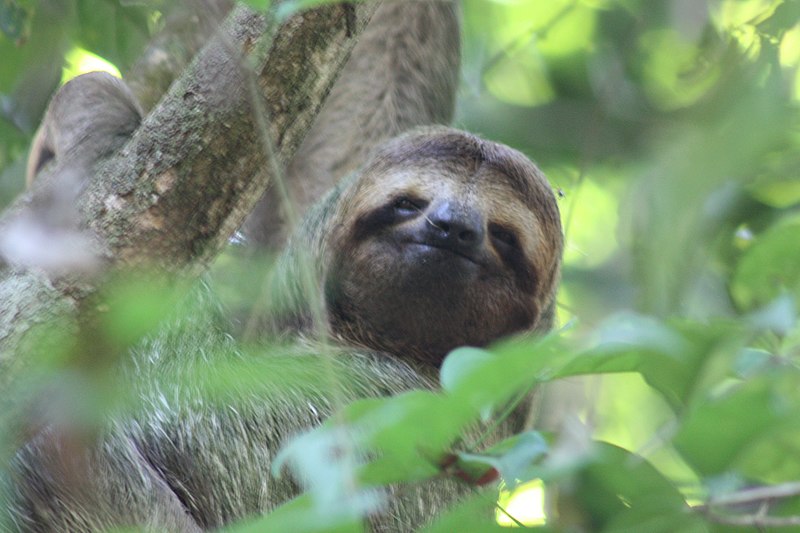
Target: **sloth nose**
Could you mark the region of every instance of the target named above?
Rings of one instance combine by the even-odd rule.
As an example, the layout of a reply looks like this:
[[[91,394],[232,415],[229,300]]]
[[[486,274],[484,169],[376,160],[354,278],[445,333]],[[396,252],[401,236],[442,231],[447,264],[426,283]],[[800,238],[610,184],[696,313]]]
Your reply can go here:
[[[443,202],[432,209],[428,212],[425,230],[428,240],[432,244],[449,249],[457,253],[468,255],[474,254],[480,247],[484,239],[483,219],[480,213],[472,208],[448,202]]]

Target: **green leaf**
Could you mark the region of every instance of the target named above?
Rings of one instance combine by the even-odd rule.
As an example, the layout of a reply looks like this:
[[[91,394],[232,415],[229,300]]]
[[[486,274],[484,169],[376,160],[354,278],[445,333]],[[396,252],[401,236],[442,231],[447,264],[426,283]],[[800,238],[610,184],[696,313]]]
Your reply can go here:
[[[462,408],[447,397],[428,391],[413,391],[391,397],[359,400],[347,406],[341,414],[326,424],[292,441],[279,455],[273,468],[280,468],[288,462],[313,484],[330,484],[338,474],[328,474],[327,480],[321,473],[327,472],[325,465],[312,464],[313,457],[339,457],[343,450],[349,450],[356,455],[346,457],[351,468],[358,468],[359,482],[369,485],[379,485],[403,481],[417,481],[437,474],[440,469],[439,463],[452,443],[471,420],[470,412]],[[342,456],[337,462],[346,462]]]
[[[720,346],[738,343],[737,329],[728,323],[702,324],[686,323],[671,325],[640,315],[625,313],[611,318],[598,328],[598,345],[582,353],[557,373],[558,378],[575,375],[629,372],[638,372],[654,388],[659,391],[674,410],[680,411],[690,396],[705,376],[701,370],[706,364],[710,354],[718,350]]]
[[[448,533],[459,532],[482,533],[508,533],[509,529],[498,525],[492,514],[487,512],[496,502],[496,493],[489,491],[481,491],[439,516],[434,523],[423,529],[423,533]],[[537,529],[537,533],[543,531]]]
[[[260,533],[266,531],[290,531],[294,533],[360,533],[364,531],[363,520],[360,516],[354,517],[342,513],[339,507],[323,508],[316,506],[309,495],[305,494],[291,500],[277,508],[264,517],[252,520],[245,520],[232,527],[223,530],[227,533]]]
[[[358,467],[364,460],[364,451],[358,440],[357,434],[340,427],[328,425],[304,434],[292,440],[290,444],[281,451],[272,465],[272,473],[276,476],[285,465],[290,465],[295,476],[308,492],[315,509],[321,509],[323,515],[328,512],[350,519],[370,514],[378,510],[381,500],[379,494],[358,484],[355,478]]]
[[[642,458],[620,448],[604,443],[596,443],[593,459],[577,477],[574,492],[563,490],[559,492],[559,505],[569,505],[570,501],[585,512],[593,531],[615,532],[638,532],[645,531],[649,533],[695,532],[706,531],[702,521],[697,515],[688,512],[688,506],[677,488]]]
[[[478,480],[490,469],[496,470],[504,480],[510,491],[519,483],[531,480],[541,468],[536,469],[536,462],[544,457],[549,452],[549,444],[539,432],[531,431],[512,436],[497,444],[485,452],[481,453],[457,453],[458,460],[456,466],[470,475],[470,479]]]
[[[25,6],[14,0],[0,0],[0,31],[4,34],[12,41],[19,41],[24,39],[29,32],[30,16],[29,6]]]
[[[349,407],[344,415],[360,438],[359,443],[365,445],[367,450],[378,450],[380,455],[365,468],[361,479],[369,484],[419,480],[436,474],[439,470],[439,462],[446,451],[471,419],[469,412],[444,396],[426,391],[413,391],[372,403],[370,410],[360,412],[354,419],[351,415],[354,411]]]
[[[265,12],[270,8],[272,3],[271,0],[242,0],[243,3],[258,11]]]
[[[797,311],[794,299],[789,294],[783,294],[763,308],[758,310],[745,318],[748,325],[759,331],[771,331],[783,337],[789,335],[797,325]]]
[[[443,387],[457,403],[471,408],[475,416],[490,409],[495,409],[512,399],[518,393],[529,389],[537,383],[552,379],[573,355],[564,339],[555,333],[542,338],[536,339],[521,337],[498,344],[489,351],[472,348],[459,348],[450,353],[444,361],[440,374]]]
[[[442,365],[440,372],[440,385],[446,391],[457,394],[460,387],[470,388],[469,379],[473,376],[481,373],[498,357],[487,350],[470,347],[463,347],[452,351],[446,358]],[[485,407],[491,403],[491,398],[482,398],[479,391],[475,391],[473,398],[476,407]]]
[[[800,459],[798,459],[800,451],[800,420],[793,420],[772,431],[767,431],[758,435],[743,449],[736,461],[736,470],[749,480],[757,480],[764,483],[778,483],[793,482],[800,478]]]
[[[160,279],[156,276],[138,275],[128,275],[123,278],[118,279],[109,286],[104,294],[103,303],[99,308],[106,334],[114,341],[124,346],[129,346],[161,324],[170,312],[174,311],[179,301],[179,292],[165,279]],[[195,306],[194,311],[207,312],[207,309],[200,309],[201,303],[190,301],[197,296],[193,293],[184,304],[184,307]],[[189,309],[183,309],[184,313]]]
[[[800,18],[800,1],[796,0],[784,0],[778,4],[771,16],[761,21],[757,25],[759,30],[768,35],[774,37],[780,37],[788,30],[795,26]]]
[[[792,471],[796,471],[800,468],[797,436],[800,424],[800,371],[792,367],[772,368],[739,384],[735,384],[697,404],[681,425],[674,439],[675,445],[690,465],[703,475],[716,476],[728,471],[741,471],[746,467],[750,475],[762,478],[770,473],[767,469],[752,468],[757,464],[780,464],[787,460],[793,464]]]
[[[800,203],[800,182],[794,176],[778,176],[777,178],[765,180],[756,184],[752,188],[752,195],[760,201],[772,206],[779,208],[786,208]]]
[[[800,261],[798,261],[798,252],[800,248],[800,219],[796,219],[774,226],[758,237],[753,245],[741,259],[736,267],[732,282],[731,292],[738,305],[745,309],[751,309],[766,305],[783,293],[790,293],[796,301],[800,301]]]
[[[80,28],[79,39],[80,46],[94,53],[115,65],[121,71],[126,71],[138,57],[150,37],[148,23],[148,18],[152,10],[144,5],[124,5],[112,0],[77,0],[76,4]]]

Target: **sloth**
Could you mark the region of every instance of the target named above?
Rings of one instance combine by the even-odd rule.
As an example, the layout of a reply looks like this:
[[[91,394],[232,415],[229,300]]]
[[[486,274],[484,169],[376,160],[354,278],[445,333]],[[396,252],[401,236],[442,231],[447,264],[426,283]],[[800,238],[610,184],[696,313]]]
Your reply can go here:
[[[451,2],[390,4],[379,14],[375,42],[384,43],[385,29],[411,24],[409,9],[417,9],[411,30],[426,32],[432,26],[448,28],[448,48],[433,40],[413,39],[404,31],[402,49],[428,46],[398,57],[422,57],[448,50],[448,60],[421,61],[443,75],[428,91],[409,92],[403,84],[427,84],[431,75],[405,76],[393,81],[396,94],[422,95],[403,102],[402,109],[386,109],[379,115],[406,114],[375,134],[359,121],[337,167],[358,168],[310,209],[284,249],[269,283],[269,301],[259,319],[261,336],[284,338],[283,350],[302,365],[301,379],[278,383],[286,367],[286,354],[265,349],[255,358],[229,336],[229,318],[208,290],[198,290],[178,319],[133,349],[119,372],[140,398],[135,412],[112,418],[86,442],[73,442],[56,428],[44,428],[20,449],[12,462],[8,512],[9,524],[22,531],[94,531],[133,526],[148,531],[204,531],[266,512],[300,493],[300,480],[270,475],[278,451],[291,437],[317,426],[334,414],[341,401],[391,395],[414,389],[436,390],[438,371],[447,352],[462,345],[483,346],[514,332],[543,332],[552,328],[563,244],[558,208],[552,189],[537,166],[517,150],[445,126],[417,128],[382,142],[372,150],[359,146],[356,136],[368,144],[415,124],[438,119],[423,109],[434,107],[445,117],[457,67],[457,26]],[[29,180],[51,158],[72,158],[82,170],[119,147],[140,122],[141,109],[123,82],[98,74],[75,79],[56,96],[37,136],[29,166]],[[467,490],[450,479],[440,478],[392,491],[386,506],[368,522],[375,531],[409,531],[428,522]],[[256,363],[270,382],[206,399],[190,380],[163,381],[163,374],[180,375],[232,361],[238,364]],[[360,91],[333,89],[334,106],[312,139],[308,163],[337,153],[335,132],[343,129],[351,108],[336,97],[364,106]],[[367,38],[363,49],[355,49],[364,73],[371,76],[376,67],[364,59],[376,45]],[[376,52],[381,68],[395,73],[397,57]],[[334,352],[322,366],[316,353],[323,345]],[[331,387],[322,386],[326,372],[339,377]],[[374,101],[384,103],[384,90],[377,86]],[[363,109],[357,113],[365,121],[374,115]]]
[[[305,342],[324,334],[336,349],[333,368],[344,376],[335,392],[294,384],[287,390],[265,388],[207,404],[191,392],[192,384],[160,385],[156,377],[167,369],[190,369],[209,363],[214,354],[237,351],[215,319],[194,318],[192,329],[178,328],[145,343],[134,352],[131,376],[145,406],[128,420],[112,420],[97,442],[75,457],[54,432],[43,431],[16,456],[13,519],[24,531],[82,531],[134,525],[148,530],[197,531],[220,527],[237,519],[263,513],[298,493],[297,482],[269,475],[277,451],[290,437],[315,426],[333,413],[336,395],[347,400],[392,394],[415,388],[436,389],[436,374],[446,352],[460,345],[482,346],[502,336],[521,331],[545,331],[551,327],[563,243],[557,203],[549,184],[535,165],[518,151],[455,129],[440,127],[415,130],[380,145],[362,168],[312,208],[287,247],[271,283],[277,301],[266,320],[273,332]],[[375,531],[406,531],[428,521],[460,491],[451,481],[433,480],[391,499],[389,512],[370,520]],[[310,259],[314,279],[310,287],[298,281],[297,271]],[[325,328],[315,328],[313,302],[321,295]]]
[[[558,209],[550,186],[538,168],[519,151],[458,130],[442,127],[428,127],[404,134],[380,146],[361,170],[335,190],[309,214],[307,222],[285,256],[288,260],[300,257],[299,247],[312,251],[331,335],[340,343],[379,351],[437,366],[449,351],[461,345],[482,346],[503,336],[525,330],[545,331],[552,328],[555,296],[563,244]],[[295,288],[287,307],[293,312],[277,313],[280,320],[295,325],[309,323],[308,297],[296,294],[296,286],[288,279],[299,265],[286,263],[272,292],[280,295],[281,287]]]

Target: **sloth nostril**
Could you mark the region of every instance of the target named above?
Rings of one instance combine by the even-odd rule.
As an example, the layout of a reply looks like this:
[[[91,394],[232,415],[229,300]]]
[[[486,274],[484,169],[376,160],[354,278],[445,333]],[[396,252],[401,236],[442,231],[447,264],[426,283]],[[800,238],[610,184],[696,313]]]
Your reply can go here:
[[[477,240],[477,232],[470,230],[464,230],[459,233],[458,237],[460,241],[465,242],[473,242]]]

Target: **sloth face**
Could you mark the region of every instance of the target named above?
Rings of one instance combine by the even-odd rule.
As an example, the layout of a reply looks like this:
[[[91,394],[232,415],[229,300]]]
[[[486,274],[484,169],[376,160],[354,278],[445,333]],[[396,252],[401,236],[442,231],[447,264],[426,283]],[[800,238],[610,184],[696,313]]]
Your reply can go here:
[[[331,250],[335,250],[325,280],[326,301],[333,333],[350,342],[402,356],[440,361],[449,350],[462,345],[482,346],[506,334],[540,327],[552,302],[561,252],[561,230],[552,190],[533,164],[516,151],[454,130],[436,129],[401,137],[381,149],[342,199]]]

